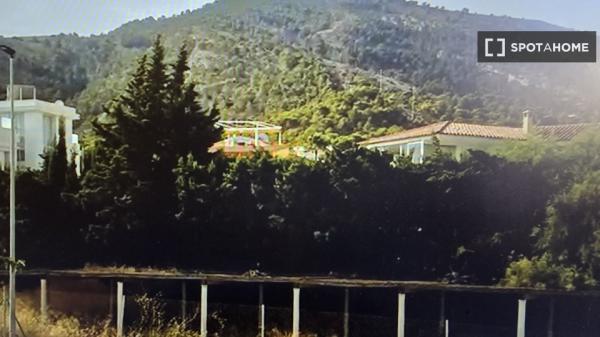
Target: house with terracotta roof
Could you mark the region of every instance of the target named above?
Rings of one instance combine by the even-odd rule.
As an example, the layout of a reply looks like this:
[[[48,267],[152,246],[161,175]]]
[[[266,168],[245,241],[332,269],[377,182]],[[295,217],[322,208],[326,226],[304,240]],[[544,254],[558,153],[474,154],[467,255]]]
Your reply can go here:
[[[560,141],[569,141],[593,124],[570,124],[543,126],[533,126],[528,110],[523,115],[523,127],[513,127],[485,125],[444,121],[380,137],[372,138],[358,144],[370,149],[377,149],[394,154],[411,157],[414,163],[422,163],[425,158],[433,153],[435,138],[439,141],[440,149],[459,161],[468,150],[479,150],[486,151],[506,141],[519,141],[526,140],[528,135],[536,134],[544,138],[553,139]]]

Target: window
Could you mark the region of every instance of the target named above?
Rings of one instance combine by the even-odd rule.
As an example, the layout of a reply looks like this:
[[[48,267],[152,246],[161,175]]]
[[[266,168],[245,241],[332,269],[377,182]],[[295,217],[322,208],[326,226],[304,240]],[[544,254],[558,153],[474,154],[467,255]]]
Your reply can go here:
[[[422,147],[424,146],[423,142],[413,142],[415,143],[410,143],[406,144],[405,153],[405,155],[410,156],[412,160],[413,163],[422,163],[423,161],[424,148]]]
[[[1,127],[3,128],[10,129],[11,127],[11,119],[8,117],[1,117]]]
[[[425,152],[425,145],[423,141],[417,141],[419,142],[414,142],[402,144],[399,145],[398,149],[398,153],[400,156],[409,157],[413,163],[423,163]]]
[[[17,161],[25,161],[25,151],[21,149],[18,149],[17,152]]]

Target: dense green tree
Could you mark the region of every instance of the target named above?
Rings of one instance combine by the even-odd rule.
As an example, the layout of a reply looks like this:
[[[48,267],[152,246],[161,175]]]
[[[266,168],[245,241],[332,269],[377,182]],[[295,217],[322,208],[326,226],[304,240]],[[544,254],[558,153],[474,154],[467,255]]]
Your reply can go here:
[[[199,247],[197,260],[209,268],[221,265],[235,270],[255,268],[271,271],[299,273],[317,273],[332,272],[418,279],[446,279],[452,282],[497,282],[503,274],[506,264],[519,256],[530,254],[533,241],[530,235],[534,225],[543,221],[548,189],[544,178],[526,165],[517,164],[481,153],[475,153],[461,164],[441,155],[422,165],[415,165],[405,158],[399,158],[391,165],[392,157],[363,149],[348,147],[331,149],[321,161],[275,160],[263,155],[231,161],[225,166],[221,160],[204,167],[190,159],[181,162],[177,170],[180,201],[180,219],[188,229],[182,242],[189,242],[190,247]],[[209,253],[211,257],[208,262],[201,256]]]
[[[96,144],[94,166],[87,172],[80,195],[98,217],[99,222],[94,224],[100,231],[100,237],[107,236],[106,231],[124,239],[134,235],[142,235],[147,238],[145,244],[159,246],[174,244],[168,237],[177,207],[174,169],[180,158],[190,155],[200,163],[207,163],[210,158],[207,148],[220,138],[220,131],[214,125],[218,116],[216,109],[205,110],[197,104],[198,98],[192,83],[186,81],[188,54],[185,47],[181,48],[176,62],[170,68],[164,63],[165,53],[159,37],[155,41],[150,58],[143,56],[139,60],[137,69],[124,94],[110,104],[105,114],[94,122],[94,131],[98,138]],[[159,250],[152,248],[158,254]]]
[[[52,146],[46,155],[47,156],[45,168],[46,171],[48,184],[60,191],[64,190],[66,185],[66,180],[68,169],[67,146],[66,146],[64,122],[61,118],[60,120],[58,130],[58,139],[55,146]]]
[[[580,164],[586,155],[593,156],[593,139],[585,138],[564,146],[564,156],[582,150],[562,164],[562,169],[573,173],[566,176],[566,183],[556,183],[552,165],[533,165],[528,161],[512,161],[480,152],[473,152],[459,163],[440,153],[418,166],[403,156],[398,158],[350,146],[328,148],[318,162],[299,159],[276,159],[261,153],[248,158],[229,159],[218,155],[205,162],[191,154],[179,158],[172,173],[172,190],[151,181],[133,180],[140,174],[132,170],[125,152],[97,145],[94,166],[87,173],[80,194],[81,204],[68,193],[58,194],[45,183],[46,176],[35,172],[25,172],[19,176],[20,233],[32,243],[22,253],[34,265],[62,265],[75,250],[80,260],[97,263],[120,263],[231,271],[259,270],[273,273],[324,274],[335,273],[387,278],[445,280],[451,282],[496,283],[502,278],[505,285],[578,288],[595,284],[596,249],[597,169],[579,177]],[[65,237],[78,238],[82,230],[88,238],[86,246],[63,245]],[[43,257],[34,253],[40,249],[53,251]],[[172,193],[173,201],[156,193]],[[159,209],[171,201],[173,209]],[[0,175],[0,184],[6,185],[5,177]],[[589,157],[590,168],[596,164]]]
[[[596,284],[600,273],[596,270],[598,254],[595,248],[598,244],[595,239],[599,230],[597,226],[600,218],[597,213],[599,195],[597,190],[600,159],[597,152],[600,145],[597,128],[592,128],[569,142],[559,142],[533,137],[526,142],[512,144],[498,150],[501,154],[514,161],[528,163],[533,169],[541,174],[548,183],[549,190],[543,193],[548,199],[548,206],[544,214],[545,219],[534,226],[532,234],[537,241],[530,255],[526,256],[511,264],[507,270],[504,283],[517,285],[524,284],[566,288],[587,287]]]
[[[600,171],[590,172],[590,173],[574,184],[565,192],[558,195],[552,203],[548,211],[548,219],[539,244],[543,249],[551,253],[555,260],[563,264],[576,266],[595,279],[600,279],[600,272],[598,268],[600,260],[600,214],[598,210],[600,206]]]

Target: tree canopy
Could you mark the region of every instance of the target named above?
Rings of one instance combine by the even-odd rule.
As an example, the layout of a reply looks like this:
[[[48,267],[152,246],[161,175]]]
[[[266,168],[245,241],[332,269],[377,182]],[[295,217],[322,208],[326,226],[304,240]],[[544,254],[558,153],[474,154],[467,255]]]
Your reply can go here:
[[[220,130],[215,127],[219,112],[212,108],[206,109],[199,105],[193,82],[186,81],[188,53],[185,47],[181,48],[177,60],[168,67],[165,63],[164,47],[159,36],[154,43],[151,56],[141,56],[136,70],[124,94],[107,106],[107,111],[93,122],[96,137],[93,149],[94,163],[86,174],[79,196],[95,217],[90,219],[93,233],[101,237],[114,236],[128,238],[142,235],[149,238],[146,243],[159,242],[171,229],[177,204],[174,169],[179,159],[188,155],[202,163],[207,163],[211,157],[207,149],[220,138]],[[122,253],[129,251],[124,245]],[[146,247],[160,253],[156,248]]]

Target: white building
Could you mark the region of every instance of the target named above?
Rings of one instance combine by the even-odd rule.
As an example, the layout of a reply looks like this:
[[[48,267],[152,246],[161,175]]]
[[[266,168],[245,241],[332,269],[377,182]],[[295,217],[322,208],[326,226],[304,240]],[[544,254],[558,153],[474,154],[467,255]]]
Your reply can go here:
[[[444,121],[380,137],[372,138],[358,144],[369,149],[375,149],[401,156],[409,156],[414,163],[423,163],[424,159],[433,154],[435,150],[435,138],[437,139],[441,151],[449,154],[457,160],[461,160],[464,154],[471,150],[479,150],[484,151],[492,149],[502,143],[508,141],[524,141],[531,135],[536,135],[545,139],[550,139],[558,141],[569,141],[582,132],[597,124],[572,124],[550,125],[543,126],[539,125],[533,125],[529,112],[525,111],[523,115],[523,123],[521,127],[516,127],[485,125]]]
[[[69,160],[73,153],[79,153],[78,137],[73,132],[73,121],[80,119],[75,108],[65,106],[60,100],[52,103],[37,99],[34,87],[26,86],[15,86],[14,104],[15,110],[15,119],[17,138],[17,163],[20,168],[27,168],[38,169],[42,167],[43,161],[42,155],[48,147],[54,145],[58,140],[60,120],[64,121],[65,138],[67,146],[67,152]],[[10,100],[0,101],[0,166],[5,167],[9,163],[11,123],[10,118]],[[29,98],[23,96],[24,91],[28,91]],[[11,94],[7,92],[7,98]]]

